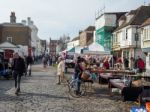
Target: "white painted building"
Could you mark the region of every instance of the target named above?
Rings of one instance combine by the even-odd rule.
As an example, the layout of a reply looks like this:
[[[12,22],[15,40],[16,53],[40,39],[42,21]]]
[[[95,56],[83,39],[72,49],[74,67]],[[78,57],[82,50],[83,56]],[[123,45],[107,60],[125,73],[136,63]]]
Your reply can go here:
[[[33,21],[32,21],[30,17],[27,18],[27,22],[26,24],[26,20],[22,20],[22,23],[25,25],[29,26],[31,29],[31,41],[32,51],[32,55],[36,56],[40,55],[42,51],[40,50],[42,49],[40,44],[41,44],[40,42],[40,38],[38,36],[38,29],[36,25],[35,26]]]
[[[146,69],[150,71],[150,18],[149,18],[142,24],[140,30],[141,28],[141,46],[142,50],[146,56]]]
[[[125,14],[125,12],[117,12],[115,13],[105,13],[100,16],[96,18],[95,24],[96,32],[95,31],[96,38],[96,42],[102,46],[106,49],[110,51],[111,49],[111,45],[112,47],[111,43],[112,33],[117,26],[118,25],[117,22],[118,18],[122,16],[121,15]]]
[[[140,30],[139,28],[145,20],[149,17],[150,17],[150,13],[148,13],[150,10],[150,6],[142,6],[135,10],[132,10],[128,13],[127,13],[120,18],[118,22],[119,24],[118,28],[113,32],[113,46],[112,48],[115,53],[114,54],[119,57],[125,57],[129,59],[129,68],[131,65],[131,58],[132,56],[135,60],[139,56],[143,59],[145,60],[145,56],[142,51],[141,46],[141,41]]]
[[[72,41],[71,41],[67,43],[67,50],[69,50],[73,48],[74,47],[79,46],[79,37],[74,38]]]

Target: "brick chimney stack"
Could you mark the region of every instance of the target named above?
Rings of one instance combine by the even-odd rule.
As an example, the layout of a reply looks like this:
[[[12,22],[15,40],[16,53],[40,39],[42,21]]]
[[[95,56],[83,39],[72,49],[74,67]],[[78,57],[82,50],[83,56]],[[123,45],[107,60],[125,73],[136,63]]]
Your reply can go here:
[[[10,19],[10,23],[16,23],[16,19],[15,12],[11,12]]]

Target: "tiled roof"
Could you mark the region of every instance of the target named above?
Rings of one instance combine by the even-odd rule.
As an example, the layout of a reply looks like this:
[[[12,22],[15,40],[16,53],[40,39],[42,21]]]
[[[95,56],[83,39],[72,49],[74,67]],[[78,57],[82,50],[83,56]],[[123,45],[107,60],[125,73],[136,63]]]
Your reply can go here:
[[[91,26],[87,27],[84,31],[94,31],[95,30],[95,26]]]
[[[144,27],[142,26],[150,25],[150,18],[149,18],[140,26]]]
[[[150,17],[150,6],[143,6],[139,7],[139,8],[135,10],[131,10],[127,15],[122,15],[126,17],[128,15],[133,15],[133,17],[127,22],[126,20],[128,19],[125,19],[124,23],[115,30],[116,31],[117,31],[129,25],[141,25],[146,19]]]
[[[21,23],[3,23],[1,24],[0,25],[3,26],[16,27],[27,27]]]
[[[100,18],[102,15],[107,14],[115,14],[117,16],[117,20],[124,14],[127,12],[106,12],[102,14],[96,18],[96,20]]]

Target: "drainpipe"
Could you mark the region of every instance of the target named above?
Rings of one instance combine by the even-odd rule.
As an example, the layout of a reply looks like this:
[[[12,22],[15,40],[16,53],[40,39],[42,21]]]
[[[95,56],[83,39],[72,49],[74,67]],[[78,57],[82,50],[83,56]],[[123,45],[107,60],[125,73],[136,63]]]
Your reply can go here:
[[[135,39],[136,45],[134,51],[134,57],[135,59],[135,54],[137,47],[137,43],[139,39],[138,30],[137,32],[138,27],[136,27]]]

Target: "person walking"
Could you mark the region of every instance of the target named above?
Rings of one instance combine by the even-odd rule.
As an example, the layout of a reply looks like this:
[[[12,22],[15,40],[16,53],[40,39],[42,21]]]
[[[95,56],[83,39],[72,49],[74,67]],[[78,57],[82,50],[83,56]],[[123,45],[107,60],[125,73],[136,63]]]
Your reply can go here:
[[[26,58],[27,71],[28,71],[29,76],[31,76],[31,66],[33,63],[33,59],[31,55],[29,54]]]
[[[80,56],[79,58],[78,56],[76,64],[75,63],[74,73],[75,71],[74,78],[75,79],[79,80],[77,82],[77,88],[76,93],[77,95],[80,94],[80,90],[81,80],[81,76],[84,70],[83,69],[82,64],[83,60]]]
[[[57,73],[58,79],[57,84],[61,84],[61,81],[64,79],[66,79],[64,75],[65,69],[65,65],[64,61],[62,57],[59,57],[58,60]]]
[[[54,55],[52,58],[52,65],[53,67],[56,61],[56,57]]]
[[[129,67],[129,61],[125,56],[123,61],[124,63],[124,67],[126,71]]]
[[[17,96],[20,91],[20,87],[21,75],[22,77],[25,70],[25,63],[23,58],[18,55],[20,54],[16,53],[14,55],[12,68],[13,70],[13,76],[15,80],[15,90],[16,88],[15,93]]]
[[[145,64],[142,58],[139,57],[138,61],[137,62],[137,66],[139,70],[139,73],[143,73],[145,68]]]
[[[43,56],[42,60],[43,64],[43,68],[46,68],[47,66],[47,61],[46,56]]]

